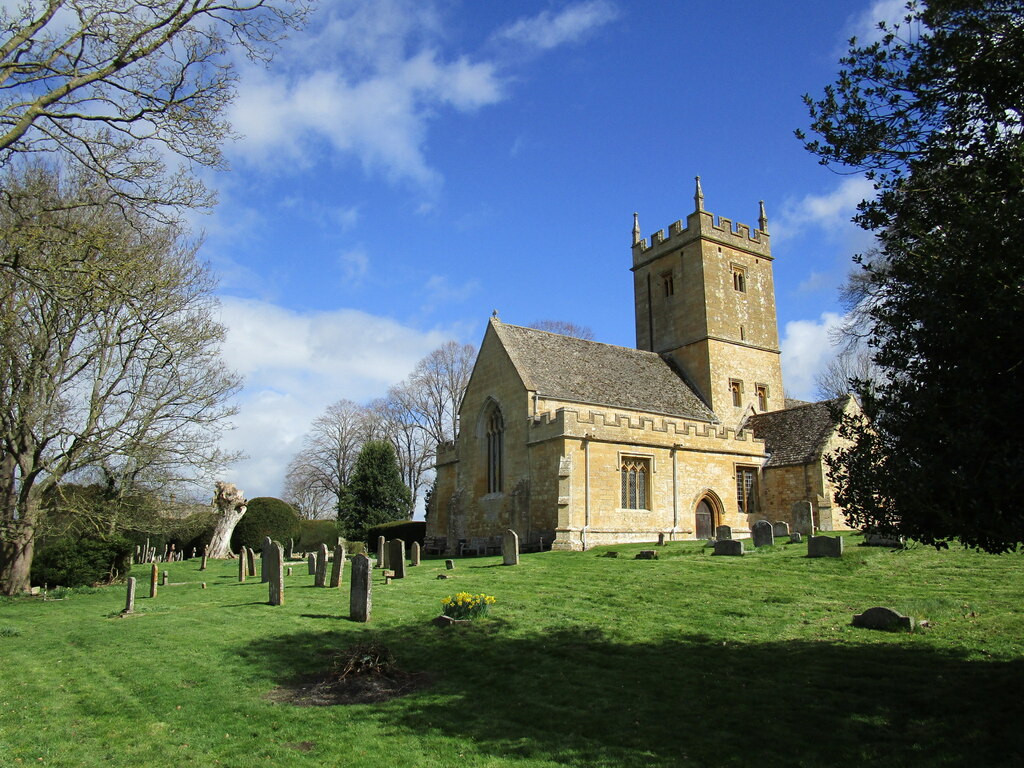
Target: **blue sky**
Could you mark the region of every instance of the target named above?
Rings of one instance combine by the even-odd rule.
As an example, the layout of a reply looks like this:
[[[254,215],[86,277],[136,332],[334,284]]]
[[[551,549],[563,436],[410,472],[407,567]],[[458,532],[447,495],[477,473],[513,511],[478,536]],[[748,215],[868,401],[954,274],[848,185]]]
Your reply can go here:
[[[776,296],[787,394],[805,399],[814,396],[814,375],[832,355],[827,331],[840,317],[835,292],[855,253],[870,242],[848,222],[857,201],[871,190],[862,179],[822,168],[792,135],[808,121],[800,96],[832,81],[849,35],[871,35],[875,20],[897,15],[903,0],[872,2],[629,2],[606,0],[496,3],[449,0],[326,0],[307,29],[287,40],[269,69],[243,64],[232,119],[241,138],[227,147],[231,170],[208,177],[222,201],[214,213],[192,223],[207,234],[202,253],[219,276],[222,317],[229,329],[224,358],[247,379],[227,447],[249,455],[225,473],[251,496],[280,494],[285,467],[314,417],[338,398],[369,401],[409,374],[416,361],[449,338],[478,345],[492,309],[511,324],[554,318],[590,326],[600,342],[634,345],[629,243],[634,210],[645,238],[692,211],[694,175],[701,175],[708,211],[756,226],[759,199],[766,203],[775,259]]]

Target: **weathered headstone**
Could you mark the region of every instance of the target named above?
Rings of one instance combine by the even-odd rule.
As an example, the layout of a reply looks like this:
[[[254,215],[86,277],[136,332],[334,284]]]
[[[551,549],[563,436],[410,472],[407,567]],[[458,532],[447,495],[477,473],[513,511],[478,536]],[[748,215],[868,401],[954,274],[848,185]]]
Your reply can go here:
[[[246,551],[244,546],[240,550],[238,560],[238,579],[239,583],[245,583],[247,571],[246,562]]]
[[[345,547],[343,542],[339,542],[334,549],[333,559],[329,584],[330,588],[337,588],[341,585],[346,557]]]
[[[154,598],[157,596],[158,586],[157,587],[159,570],[157,565],[155,562],[152,565],[151,572],[150,598]]]
[[[906,543],[905,537],[899,536],[887,536],[868,529],[864,534],[864,540],[863,544],[866,546],[871,546],[895,548],[904,548]]]
[[[813,523],[813,509],[811,501],[799,501],[792,504],[791,513],[793,521],[793,530],[807,536],[812,536],[814,532]]]
[[[713,555],[730,556],[740,556],[744,555],[743,540],[720,539],[715,542]]]
[[[715,536],[716,540],[732,540],[732,530],[730,526],[726,525],[719,525],[715,531]]]
[[[385,539],[383,549],[383,559],[382,568],[387,569],[391,569],[392,567],[390,555],[391,555],[389,544]]]
[[[502,538],[502,543],[503,565],[519,565],[519,538],[515,530],[507,529]]]
[[[352,558],[352,563],[350,581],[350,619],[359,622],[369,622],[372,608],[372,591],[371,564],[369,558],[364,554],[359,554]]]
[[[766,520],[760,520],[753,523],[752,529],[753,547],[774,546],[774,530],[772,524]]]
[[[287,576],[291,576],[292,574],[292,567],[288,567],[287,570]]]
[[[421,561],[421,548],[418,540],[411,543],[410,556],[410,566],[419,566]]]
[[[658,554],[656,550],[641,550],[635,555],[635,559],[645,559],[649,560],[658,559]]]
[[[255,562],[255,551],[251,548],[247,548],[247,560],[248,576],[252,577],[256,577]]]
[[[290,537],[285,548],[284,557],[288,560],[292,559],[294,552],[294,540]]]
[[[791,543],[802,543],[802,535],[798,532],[792,532],[789,536]]]
[[[207,589],[207,584],[206,582],[202,582],[201,585],[201,589]]]
[[[208,559],[206,549],[204,545],[202,556],[200,571],[204,571],[207,569],[207,565]]]
[[[455,566],[454,560],[450,559],[446,559],[445,564],[446,570],[452,570],[456,567]]]
[[[272,542],[269,536],[265,536],[262,542],[261,551],[261,563],[260,567],[261,583],[265,583],[269,581],[270,576],[267,570],[267,561],[269,549],[272,545]]]
[[[808,536],[808,550],[807,557],[817,558],[818,557],[842,557],[843,551],[843,539],[840,537],[816,536]]]
[[[385,585],[390,585],[392,581],[395,577],[395,571],[388,569],[384,569],[382,573],[384,580]]]
[[[386,548],[386,542],[384,536],[379,536],[377,541],[376,558],[375,568],[385,568]]]
[[[308,567],[308,575],[316,575],[316,554],[309,554],[307,559]]]
[[[263,572],[268,583],[269,605],[284,605],[284,554],[282,544],[272,540],[269,545],[264,547],[263,556]]]
[[[777,521],[773,523],[773,533],[775,537],[781,537],[790,535],[789,523],[782,521]]]
[[[168,582],[168,571],[163,570],[161,576],[160,586],[166,586]]]
[[[665,535],[662,531],[658,533],[658,538],[657,542],[658,546],[664,546],[666,541]]]
[[[127,580],[127,590],[125,607],[121,614],[130,614],[134,612],[136,588],[136,577],[129,577]]]
[[[327,582],[328,554],[328,549],[326,544],[322,543],[319,548],[316,558],[316,565],[314,587],[325,587]]]
[[[852,625],[856,627],[881,630],[899,630],[910,631],[914,630],[915,620],[911,617],[905,616],[890,608],[878,606],[869,609],[863,613],[854,615]]]
[[[403,539],[394,539],[388,543],[388,561],[390,566],[387,570],[391,570],[394,574],[393,578],[398,579],[405,578],[406,567],[405,556],[405,544]]]

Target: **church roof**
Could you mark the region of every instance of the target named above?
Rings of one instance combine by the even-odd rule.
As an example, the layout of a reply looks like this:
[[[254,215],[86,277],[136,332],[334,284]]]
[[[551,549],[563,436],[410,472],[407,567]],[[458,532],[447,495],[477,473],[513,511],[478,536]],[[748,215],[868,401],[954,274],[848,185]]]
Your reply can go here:
[[[601,343],[503,323],[492,319],[491,326],[498,336],[528,390],[536,391],[541,396],[559,400],[676,416],[705,421],[718,421],[716,416],[677,372],[656,353]]]
[[[847,395],[835,399],[803,404],[783,410],[751,415],[744,426],[752,431],[755,437],[765,441],[765,451],[771,456],[763,467],[768,468],[809,463],[819,457],[838,424],[839,417],[847,405],[851,396]]]

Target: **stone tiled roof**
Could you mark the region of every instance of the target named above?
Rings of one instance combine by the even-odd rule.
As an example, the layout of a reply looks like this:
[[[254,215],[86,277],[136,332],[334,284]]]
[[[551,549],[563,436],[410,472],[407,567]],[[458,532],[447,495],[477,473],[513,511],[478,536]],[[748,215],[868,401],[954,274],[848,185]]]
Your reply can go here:
[[[765,440],[765,450],[771,456],[764,466],[767,468],[809,463],[819,457],[827,440],[838,424],[838,416],[846,406],[851,396],[847,395],[836,399],[804,404],[782,410],[751,415],[745,425],[757,438]]]
[[[674,369],[656,353],[595,342],[503,323],[492,319],[491,326],[497,334],[527,388],[544,397],[571,402],[627,409],[706,421],[717,421],[717,417]]]

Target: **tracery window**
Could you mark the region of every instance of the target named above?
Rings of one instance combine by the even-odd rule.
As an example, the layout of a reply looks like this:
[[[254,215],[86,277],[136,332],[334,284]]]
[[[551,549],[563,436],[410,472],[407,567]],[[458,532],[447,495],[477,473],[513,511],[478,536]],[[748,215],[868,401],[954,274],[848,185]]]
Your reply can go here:
[[[487,472],[487,493],[493,493],[502,492],[503,483],[503,436],[504,428],[502,416],[499,408],[495,405],[491,409],[486,422],[486,450]]]
[[[734,266],[732,267],[733,289],[739,292],[746,292],[746,271],[743,267]]]
[[[649,509],[648,497],[650,470],[650,460],[646,458],[632,457],[624,457],[620,465],[621,487],[621,509]]]
[[[757,472],[756,468],[750,467],[737,467],[736,475],[738,512],[743,513],[752,513],[756,511],[756,498],[757,494],[756,481]]]

